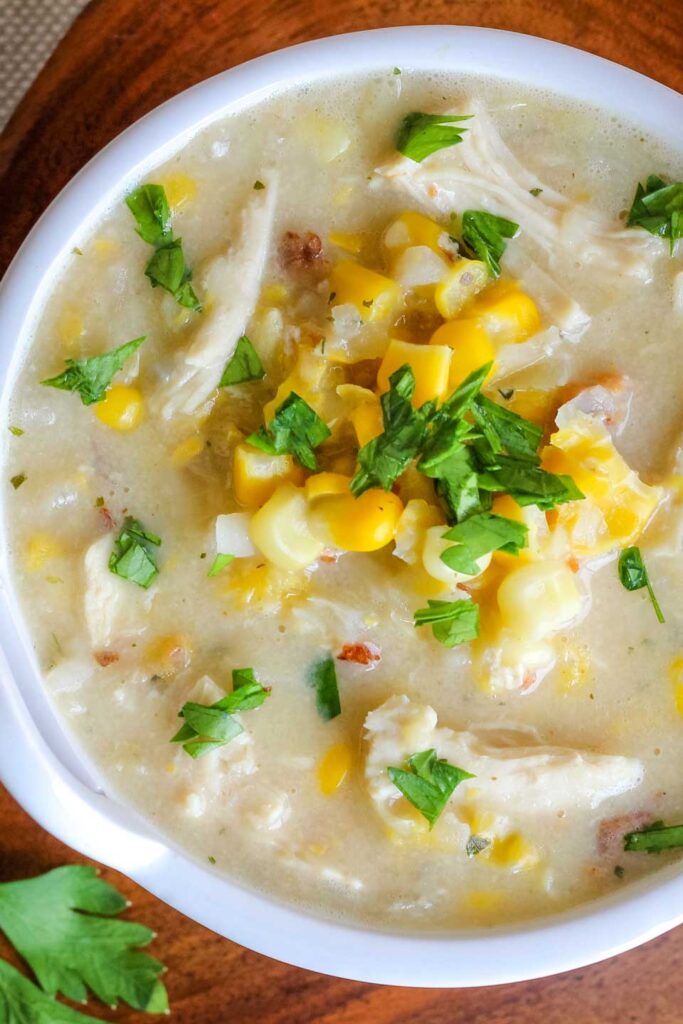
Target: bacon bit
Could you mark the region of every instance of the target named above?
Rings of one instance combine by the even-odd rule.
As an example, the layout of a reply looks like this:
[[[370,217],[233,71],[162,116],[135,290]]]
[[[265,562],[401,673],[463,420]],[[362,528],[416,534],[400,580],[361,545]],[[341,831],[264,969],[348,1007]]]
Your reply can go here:
[[[559,519],[559,513],[556,508],[545,511],[545,516],[548,527],[551,531],[555,529],[558,523]]]
[[[340,653],[336,656],[338,660],[347,661],[362,665],[367,665],[374,661],[379,661],[381,657],[379,650],[373,645],[359,644],[354,644],[344,645]]]
[[[435,199],[438,195],[438,189],[435,183],[430,183],[427,187],[427,193],[429,197]]]
[[[324,259],[324,254],[321,239],[317,234],[310,232],[303,234],[287,230],[282,237],[279,250],[281,262],[286,269],[308,269]]]
[[[573,555],[568,555],[565,560],[567,565],[573,573],[579,572],[580,565],[577,557]]]
[[[338,561],[338,554],[325,553],[320,556],[319,561],[326,563],[333,564]]]
[[[97,509],[102,525],[108,530],[112,530],[115,525],[113,517],[111,513],[107,507],[102,506]]]
[[[119,661],[120,656],[113,651],[103,650],[104,651],[94,652],[94,658],[101,667],[106,667],[114,663]]]
[[[528,671],[524,674],[520,692],[523,693],[529,693],[535,688],[537,681],[536,673]]]
[[[600,856],[615,856],[623,850],[623,839],[625,834],[632,831],[636,831],[652,824],[656,816],[651,812],[643,810],[621,815],[603,820],[598,826],[597,837],[597,848]]]

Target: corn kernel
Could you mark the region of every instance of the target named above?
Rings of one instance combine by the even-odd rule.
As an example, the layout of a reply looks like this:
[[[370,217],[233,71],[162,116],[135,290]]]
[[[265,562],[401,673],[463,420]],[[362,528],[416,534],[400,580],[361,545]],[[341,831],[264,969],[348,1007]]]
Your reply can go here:
[[[409,364],[415,376],[415,389],[412,400],[413,406],[417,408],[427,401],[435,398],[442,399],[448,391],[448,381],[451,357],[451,350],[447,346],[423,345],[392,339],[389,343],[377,375],[377,383],[380,393],[389,390],[389,378],[393,372],[405,364]]]
[[[482,294],[469,303],[464,311],[466,317],[481,318],[486,328],[495,337],[497,344],[521,343],[539,331],[541,327],[541,318],[535,303],[530,297],[520,289],[514,281],[499,280],[484,290]]]
[[[356,255],[361,252],[365,243],[365,236],[361,233],[329,232],[328,239],[330,243],[352,254]]]
[[[28,538],[25,549],[25,563],[27,570],[33,572],[38,571],[44,567],[46,563],[63,555],[64,551],[61,544],[51,535],[44,533],[37,533]]]
[[[281,306],[286,302],[289,294],[286,286],[280,282],[269,282],[263,287],[260,298],[262,304],[268,306]]]
[[[439,255],[442,251],[439,241],[446,232],[444,228],[436,222],[416,211],[405,211],[387,229],[384,236],[384,245],[393,254],[413,246],[427,246]]]
[[[185,465],[200,453],[204,449],[205,443],[204,439],[198,434],[193,434],[178,444],[172,452],[171,459],[174,465],[179,466]]]
[[[84,326],[82,317],[78,311],[72,307],[68,307],[63,309],[56,322],[56,330],[61,344],[66,353],[72,355],[78,351],[80,340],[84,333]]]
[[[188,202],[194,200],[197,194],[197,181],[184,173],[175,173],[164,177],[160,183],[164,189],[170,207],[173,212],[177,211]]]
[[[321,472],[308,477],[305,484],[305,490],[307,499],[311,502],[318,498],[332,495],[349,494],[349,489],[350,477],[346,475],[332,472]]]
[[[338,743],[328,749],[318,767],[318,781],[321,792],[326,796],[331,796],[344,782],[351,768],[352,760],[352,751],[346,743]]]
[[[351,304],[355,306],[363,320],[367,322],[376,322],[387,318],[395,311],[401,300],[401,291],[397,283],[391,279],[351,261],[340,261],[333,268],[329,278],[330,290],[335,296],[334,302],[338,305]]]
[[[476,260],[470,260],[461,258],[453,267],[445,278],[437,286],[434,293],[434,299],[437,310],[446,320],[450,320],[457,316],[466,304],[476,296],[490,281],[488,270],[483,262]]]
[[[146,663],[154,675],[163,679],[169,678],[188,666],[191,655],[191,645],[187,637],[181,634],[172,634],[158,637],[148,645],[145,655]]]
[[[575,576],[563,562],[547,560],[522,564],[505,578],[498,589],[497,600],[504,624],[514,631],[516,635],[532,640],[539,640],[568,624],[580,614],[583,602]]]
[[[284,482],[290,482],[298,485],[302,483],[305,475],[304,471],[289,454],[273,455],[260,451],[247,444],[239,444],[234,448],[233,467],[233,488],[236,500],[240,505],[248,507],[261,506],[272,496],[279,485]]]
[[[413,499],[408,501],[397,524],[395,536],[395,544],[394,555],[409,564],[415,564],[420,560],[425,539],[427,529],[443,522],[443,517],[439,509],[435,506],[422,499]]]
[[[380,403],[376,400],[361,404],[351,411],[349,418],[354,428],[359,446],[363,446],[383,432],[384,428],[383,415]]]
[[[520,833],[513,832],[508,835],[495,837],[490,848],[490,853],[488,857],[488,862],[498,867],[505,868],[515,873],[532,869],[539,864],[540,858],[537,848],[523,837]]]
[[[136,429],[140,423],[143,415],[143,398],[139,389],[126,385],[112,385],[107,391],[104,399],[95,405],[95,413],[98,419],[105,425],[118,431],[127,432]]]
[[[110,258],[116,255],[119,250],[119,244],[117,240],[108,238],[98,238],[93,241],[93,248],[97,256],[104,258]]]
[[[265,504],[253,515],[250,525],[250,533],[252,541],[268,560],[281,569],[288,570],[303,569],[318,559],[325,545],[312,534],[308,520],[308,508],[304,490],[289,483],[282,483]]]
[[[669,674],[673,687],[675,707],[679,715],[683,715],[683,655],[674,658],[669,667]]]
[[[436,330],[430,340],[430,345],[449,346],[452,350],[448,387],[450,391],[455,390],[469,374],[489,362],[493,364],[485,380],[489,380],[495,371],[495,350],[488,333],[480,320],[474,319],[448,321]]]
[[[366,552],[377,550],[394,539],[397,524],[403,510],[402,501],[395,495],[377,488],[371,488],[355,499],[351,493],[322,496],[312,503],[310,519],[312,531],[322,540],[346,551]]]
[[[462,906],[464,910],[472,912],[476,914],[482,914],[488,917],[491,915],[496,915],[501,911],[504,904],[504,897],[502,893],[492,890],[470,890],[463,898]]]

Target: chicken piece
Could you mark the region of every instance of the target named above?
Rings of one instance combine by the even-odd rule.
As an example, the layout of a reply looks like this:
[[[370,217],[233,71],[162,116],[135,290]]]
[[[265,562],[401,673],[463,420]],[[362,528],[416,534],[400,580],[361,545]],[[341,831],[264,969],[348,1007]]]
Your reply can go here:
[[[609,224],[595,209],[583,204],[576,204],[539,180],[538,176],[520,163],[503,140],[490,115],[481,103],[467,100],[459,108],[474,115],[460,145],[443,149],[420,164],[404,156],[397,156],[378,169],[377,173],[405,190],[421,204],[447,217],[453,210],[482,209],[518,222],[524,231],[549,258],[561,250],[568,251],[580,262],[597,262],[614,271],[648,280],[652,277],[651,262],[655,256],[664,251],[663,241],[636,229],[622,229]],[[534,195],[530,192],[539,188],[543,191]]]
[[[198,326],[187,349],[180,354],[176,364],[161,387],[157,402],[164,418],[169,419],[178,413],[194,414],[206,401],[218,385],[224,369],[256,308],[265,264],[271,245],[278,188],[276,175],[263,178],[266,187],[251,194],[242,212],[240,235],[227,254],[216,257],[208,266],[204,275],[203,286],[207,308],[197,320]]]
[[[144,590],[119,577],[109,569],[109,560],[113,543],[110,535],[104,535],[87,549],[84,560],[85,583],[84,596],[84,614],[93,650],[101,653],[114,646],[116,642],[140,634],[146,627],[146,617],[154,597],[154,589]]]
[[[573,418],[578,414],[584,414],[598,420],[613,438],[622,432],[628,420],[633,393],[632,385],[628,379],[621,377],[615,377],[582,389],[558,409],[555,422],[558,428],[562,429],[570,425]]]
[[[479,726],[460,732],[437,726],[437,715],[432,707],[411,701],[407,696],[394,695],[366,717],[365,724],[366,755],[365,776],[372,802],[383,821],[394,831],[405,835],[421,830],[415,812],[392,782],[387,771],[388,766],[402,766],[410,755],[434,748],[438,756],[475,775],[457,787],[439,821],[439,830],[460,839],[468,835],[472,796],[507,828],[510,821],[523,823],[567,809],[595,808],[605,800],[637,787],[643,779],[643,766],[637,759],[607,755],[542,744],[535,730],[529,727]]]

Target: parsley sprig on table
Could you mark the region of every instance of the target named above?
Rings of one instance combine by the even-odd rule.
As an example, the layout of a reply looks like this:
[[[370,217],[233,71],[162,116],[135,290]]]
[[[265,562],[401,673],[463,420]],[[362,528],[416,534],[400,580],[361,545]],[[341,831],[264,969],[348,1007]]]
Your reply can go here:
[[[88,866],[66,866],[30,879],[0,884],[0,928],[32,970],[37,980],[37,985],[7,963],[0,961],[0,1020],[28,1024],[79,1024],[96,1020],[56,1001],[55,996],[61,994],[75,1001],[85,1002],[90,991],[112,1008],[121,1000],[133,1008],[148,1013],[168,1012],[168,997],[160,977],[165,969],[162,963],[141,950],[154,938],[153,931],[139,924],[115,918],[128,904],[115,888],[98,877],[95,869]]]

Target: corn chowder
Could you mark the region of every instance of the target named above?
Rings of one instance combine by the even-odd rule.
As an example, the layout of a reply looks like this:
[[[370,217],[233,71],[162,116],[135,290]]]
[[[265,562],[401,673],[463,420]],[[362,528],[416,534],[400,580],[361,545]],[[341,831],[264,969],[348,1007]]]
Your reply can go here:
[[[50,698],[109,789],[197,857],[249,885],[321,912],[395,928],[451,929],[542,916],[615,890],[673,860],[683,843],[683,653],[680,604],[683,459],[680,452],[683,190],[680,161],[659,142],[603,114],[511,85],[414,75],[395,67],[375,76],[282,95],[208,127],[124,197],[69,257],[12,389],[4,428],[6,507],[12,569]]]

